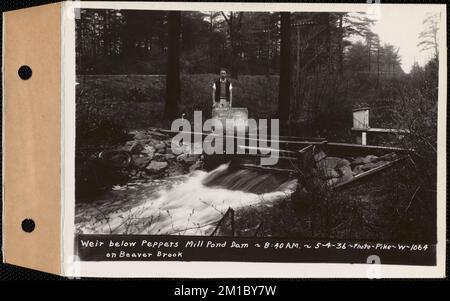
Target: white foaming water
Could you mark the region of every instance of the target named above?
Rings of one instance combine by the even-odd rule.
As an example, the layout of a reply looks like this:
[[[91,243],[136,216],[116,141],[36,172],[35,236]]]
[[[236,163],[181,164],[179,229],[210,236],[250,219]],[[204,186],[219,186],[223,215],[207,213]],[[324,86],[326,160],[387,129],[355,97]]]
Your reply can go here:
[[[289,181],[281,185],[275,192],[259,194],[214,187],[208,187],[203,184],[204,180],[208,177],[227,170],[229,164],[224,164],[210,172],[196,171],[189,175],[186,180],[168,189],[162,190],[153,198],[148,200],[141,204],[126,211],[116,211],[106,216],[107,222],[97,226],[94,233],[137,234],[193,235],[207,235],[211,234],[218,222],[230,207],[235,210],[244,207],[271,203],[277,200],[288,197],[296,188],[296,180]],[[86,233],[86,228],[81,227],[82,232]],[[236,176],[242,177],[242,173],[237,173]]]

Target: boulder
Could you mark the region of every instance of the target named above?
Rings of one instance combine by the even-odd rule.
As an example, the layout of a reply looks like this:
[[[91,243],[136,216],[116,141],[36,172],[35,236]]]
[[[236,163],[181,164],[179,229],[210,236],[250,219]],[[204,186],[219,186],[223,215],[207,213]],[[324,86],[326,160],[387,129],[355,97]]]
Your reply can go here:
[[[342,159],[337,157],[326,157],[326,158],[316,163],[317,168],[322,169],[335,169],[337,165]]]
[[[142,140],[150,138],[144,133],[142,132],[137,132],[134,137],[134,139],[138,140]]]
[[[323,179],[325,180],[335,178],[339,178],[340,176],[338,172],[335,169],[331,168],[321,168],[317,171],[319,171],[319,176]]]
[[[393,161],[397,159],[398,159],[398,155],[395,153],[391,153],[384,155],[377,158],[371,161],[375,163],[381,161]]]
[[[319,153],[314,154],[314,158],[316,162],[318,162],[326,158],[328,156],[322,151],[317,152]]]
[[[367,155],[364,159],[365,163],[369,163],[377,159],[379,157],[377,156],[371,155]]]
[[[156,151],[156,152],[161,153],[165,152],[166,146],[166,144],[162,142],[159,143],[155,145],[154,146],[154,147]]]
[[[379,162],[373,162],[362,165],[361,168],[363,171],[367,171],[383,165],[387,162],[381,161],[377,161]]]
[[[182,154],[177,157],[177,161],[185,164],[190,165],[194,164],[199,158],[200,160],[200,155],[186,154]]]
[[[154,157],[153,156],[155,152],[156,151],[154,147],[150,145],[145,145],[141,151],[141,153],[146,155],[150,157]]]
[[[353,175],[357,175],[362,173],[363,172],[365,171],[362,169],[362,165],[357,165],[353,168],[352,172],[353,170]]]
[[[364,157],[359,157],[355,158],[350,164],[351,164],[351,167],[353,167],[367,163],[364,161]]]
[[[141,153],[141,152],[144,148],[144,146],[138,141],[134,141],[134,143],[129,147],[128,151],[133,154],[137,154]]]
[[[341,177],[346,176],[352,176],[353,174],[353,172],[350,166],[344,165],[342,167],[341,165],[338,169],[339,172]]]
[[[166,154],[160,153],[155,153],[153,157],[154,160],[157,161],[164,162],[162,161],[167,161],[166,156]]]
[[[368,155],[365,157],[358,157],[349,164],[353,167],[355,167],[354,166],[366,164],[371,162],[377,159],[379,157],[372,155]]]
[[[344,166],[339,167],[338,172],[339,170],[340,176],[339,182],[345,182],[351,180],[353,177],[353,172],[350,166],[342,165]]]
[[[172,160],[176,159],[176,156],[170,153],[166,153],[168,154],[165,154],[165,159],[169,161]]]
[[[159,173],[163,171],[168,167],[168,163],[167,162],[151,161],[150,164],[148,164],[146,168],[146,172],[150,174],[155,174]]]
[[[150,162],[152,158],[151,157],[143,156],[133,156],[133,163],[137,168],[142,169],[146,167]]]
[[[336,165],[336,169],[337,167],[338,169],[342,167],[350,167],[351,165],[350,166],[350,161],[349,161],[345,159],[342,159],[338,161]]]

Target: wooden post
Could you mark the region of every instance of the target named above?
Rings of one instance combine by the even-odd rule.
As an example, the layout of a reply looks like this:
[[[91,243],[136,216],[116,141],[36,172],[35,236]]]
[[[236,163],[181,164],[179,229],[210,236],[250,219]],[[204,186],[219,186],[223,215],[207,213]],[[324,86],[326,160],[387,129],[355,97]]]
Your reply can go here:
[[[363,145],[367,145],[367,132],[365,131],[363,131],[361,135],[361,144]]]

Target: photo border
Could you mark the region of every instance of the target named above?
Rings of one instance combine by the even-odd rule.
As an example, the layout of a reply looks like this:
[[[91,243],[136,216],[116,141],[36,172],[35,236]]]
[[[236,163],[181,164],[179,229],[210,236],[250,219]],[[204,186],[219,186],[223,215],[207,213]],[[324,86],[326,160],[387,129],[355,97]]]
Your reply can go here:
[[[61,64],[62,68],[62,104],[61,119],[62,124],[61,157],[63,162],[61,167],[62,203],[62,255],[62,274],[71,277],[132,277],[179,278],[368,278],[375,265],[361,264],[288,263],[221,262],[149,261],[132,262],[128,261],[92,262],[78,261],[74,253],[75,229],[75,179],[75,79],[75,8],[172,10],[189,11],[207,10],[230,11],[250,11],[355,12],[365,11],[374,7],[381,10],[401,5],[403,9],[426,9],[442,13],[440,28],[439,63],[438,122],[437,223],[436,266],[379,265],[381,278],[434,278],[445,277],[446,243],[446,151],[447,73],[446,4],[351,4],[337,3],[333,4],[315,3],[257,3],[195,2],[87,2],[75,1],[62,3],[62,46],[63,52]]]

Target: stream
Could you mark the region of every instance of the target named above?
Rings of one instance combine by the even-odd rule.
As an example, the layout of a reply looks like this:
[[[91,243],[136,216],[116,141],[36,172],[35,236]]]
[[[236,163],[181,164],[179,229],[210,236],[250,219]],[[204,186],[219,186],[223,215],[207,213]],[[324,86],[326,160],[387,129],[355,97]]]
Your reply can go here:
[[[198,170],[186,175],[172,177],[156,180],[137,180],[129,182],[125,185],[112,187],[112,189],[93,199],[77,203],[76,207],[75,224],[77,233],[88,234],[144,234],[179,235],[210,235],[229,208],[236,210],[243,207],[266,205],[288,197],[295,191],[298,182],[286,175],[277,175],[250,169],[234,169],[227,164],[223,164],[209,172]]]

